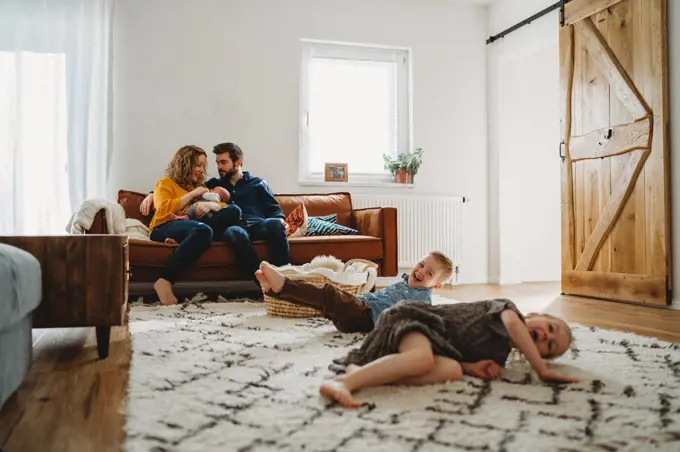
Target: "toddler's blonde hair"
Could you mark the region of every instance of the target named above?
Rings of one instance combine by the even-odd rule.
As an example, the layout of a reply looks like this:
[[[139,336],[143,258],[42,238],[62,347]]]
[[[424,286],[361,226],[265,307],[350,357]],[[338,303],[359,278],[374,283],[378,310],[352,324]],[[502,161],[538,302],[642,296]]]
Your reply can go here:
[[[445,281],[449,279],[453,273],[454,265],[453,261],[445,254],[439,251],[434,251],[429,253],[437,262],[440,266],[441,273],[440,276],[440,281]]]

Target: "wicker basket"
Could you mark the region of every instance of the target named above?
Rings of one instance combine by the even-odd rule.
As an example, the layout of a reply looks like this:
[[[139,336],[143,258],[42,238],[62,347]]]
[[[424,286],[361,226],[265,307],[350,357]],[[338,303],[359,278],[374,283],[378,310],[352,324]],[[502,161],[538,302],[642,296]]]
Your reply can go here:
[[[291,318],[299,318],[322,317],[323,313],[318,309],[311,307],[298,305],[269,295],[263,292],[267,315],[274,317]],[[321,275],[312,275],[286,274],[286,278],[293,280],[303,281],[321,287],[328,283],[345,292],[355,295],[359,292],[361,285],[350,285],[337,283]],[[363,259],[353,259],[346,262],[344,268],[346,269],[351,265],[357,262],[361,262],[365,264],[366,270],[370,267],[377,268],[377,264]]]

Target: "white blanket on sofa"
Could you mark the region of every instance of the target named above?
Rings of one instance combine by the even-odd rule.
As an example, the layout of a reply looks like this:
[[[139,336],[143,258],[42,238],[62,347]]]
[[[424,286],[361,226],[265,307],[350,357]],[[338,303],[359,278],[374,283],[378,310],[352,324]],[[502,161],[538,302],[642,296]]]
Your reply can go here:
[[[85,234],[92,226],[95,217],[99,210],[104,210],[104,217],[109,234],[120,234],[143,240],[149,240],[149,229],[137,219],[125,219],[125,213],[121,205],[117,203],[104,198],[92,198],[83,202],[76,212],[73,213],[66,227],[66,232],[70,234]]]
[[[148,227],[140,221],[136,219],[125,218],[125,234],[132,238],[143,240],[150,240],[150,231]]]

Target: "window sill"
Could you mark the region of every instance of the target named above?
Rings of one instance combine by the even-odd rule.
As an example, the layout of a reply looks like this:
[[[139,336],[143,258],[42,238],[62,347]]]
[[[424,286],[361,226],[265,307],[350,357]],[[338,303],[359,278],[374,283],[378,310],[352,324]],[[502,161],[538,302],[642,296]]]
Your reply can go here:
[[[300,180],[298,185],[305,186],[315,186],[338,187],[381,187],[388,188],[411,189],[415,187],[415,184],[408,184],[392,182],[369,181],[359,182],[361,181],[338,182],[329,182],[321,180]]]

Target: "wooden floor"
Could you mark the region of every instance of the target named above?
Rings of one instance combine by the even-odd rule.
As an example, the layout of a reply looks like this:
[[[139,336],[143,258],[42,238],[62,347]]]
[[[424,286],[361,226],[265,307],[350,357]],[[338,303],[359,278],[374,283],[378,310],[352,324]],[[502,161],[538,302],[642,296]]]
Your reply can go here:
[[[124,403],[127,384],[131,349],[130,338],[127,327],[113,328],[110,356],[106,360],[98,361],[93,329],[34,330],[34,364],[20,389],[6,404],[0,412],[0,448],[3,452],[58,451],[120,451],[124,440]],[[665,341],[680,342],[680,311],[571,297],[560,296],[558,283],[538,283],[512,286],[478,285],[461,285],[438,290],[438,294],[464,301],[495,297],[512,298],[523,312],[548,312],[565,317],[567,321],[656,337]]]

